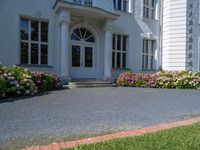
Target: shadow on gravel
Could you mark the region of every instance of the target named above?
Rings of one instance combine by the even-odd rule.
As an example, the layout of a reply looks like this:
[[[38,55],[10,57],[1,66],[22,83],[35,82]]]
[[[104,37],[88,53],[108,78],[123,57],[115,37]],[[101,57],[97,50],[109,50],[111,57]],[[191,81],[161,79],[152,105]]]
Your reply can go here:
[[[15,97],[11,97],[7,98],[9,97],[4,98],[0,98],[0,104],[5,103],[10,103],[21,100],[28,99],[35,97],[39,97],[52,94],[53,92],[58,91],[62,91],[68,89],[66,88],[62,88],[52,91],[50,91],[39,93],[35,95],[23,96]]]

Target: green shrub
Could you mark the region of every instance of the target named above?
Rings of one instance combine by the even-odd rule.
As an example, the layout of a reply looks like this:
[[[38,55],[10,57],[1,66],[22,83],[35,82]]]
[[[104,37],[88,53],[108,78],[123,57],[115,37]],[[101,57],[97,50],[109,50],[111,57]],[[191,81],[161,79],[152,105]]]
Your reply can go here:
[[[60,79],[55,75],[47,73],[35,72],[33,74],[32,72],[33,81],[37,86],[39,91],[42,92],[40,91],[45,91],[56,90],[54,89],[58,88],[60,81]]]
[[[2,65],[0,65],[0,98],[5,97],[21,96],[26,95],[34,95],[40,92],[57,89],[55,88],[59,87],[57,86],[60,80],[59,79],[56,75],[54,75],[47,73],[33,73],[29,71],[26,69],[15,66],[11,67],[7,67]],[[36,81],[41,81],[40,83]]]
[[[31,95],[33,95],[37,93],[37,88],[35,84],[34,84],[32,80],[29,72],[22,68],[16,67],[17,66],[9,67],[8,68],[3,66],[0,68],[4,68],[4,70],[5,71],[1,72],[1,76],[3,76],[4,80],[4,87],[6,88],[6,91],[4,95],[7,97],[14,96]],[[4,91],[5,91],[5,89],[0,89]]]
[[[137,87],[156,88],[181,89],[200,89],[200,73],[194,73],[187,71],[162,71],[152,75],[138,74],[130,73],[125,73],[121,74],[117,81],[117,85],[120,86]]]
[[[2,77],[4,76],[0,76],[0,97],[5,97],[6,93],[7,86],[6,83],[5,79]]]

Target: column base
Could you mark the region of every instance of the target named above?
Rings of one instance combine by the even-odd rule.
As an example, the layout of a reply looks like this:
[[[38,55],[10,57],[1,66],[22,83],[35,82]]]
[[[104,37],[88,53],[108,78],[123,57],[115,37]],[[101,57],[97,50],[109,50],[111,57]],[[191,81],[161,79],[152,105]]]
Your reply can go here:
[[[107,81],[113,83],[115,82],[115,79],[112,77],[103,77],[102,80]]]
[[[61,82],[61,85],[65,85],[69,83],[71,80],[71,78],[67,77],[62,77],[60,78]]]

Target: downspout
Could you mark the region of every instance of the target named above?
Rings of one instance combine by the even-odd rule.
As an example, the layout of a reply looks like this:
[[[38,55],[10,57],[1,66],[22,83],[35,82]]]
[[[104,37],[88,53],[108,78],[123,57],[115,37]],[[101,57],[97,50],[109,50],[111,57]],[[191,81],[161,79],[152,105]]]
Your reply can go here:
[[[161,11],[160,16],[160,60],[159,64],[160,62],[159,70],[160,70],[164,69],[162,68],[163,66],[162,61],[163,63],[163,55],[162,57],[163,51],[163,1],[165,0],[160,0],[160,13]]]

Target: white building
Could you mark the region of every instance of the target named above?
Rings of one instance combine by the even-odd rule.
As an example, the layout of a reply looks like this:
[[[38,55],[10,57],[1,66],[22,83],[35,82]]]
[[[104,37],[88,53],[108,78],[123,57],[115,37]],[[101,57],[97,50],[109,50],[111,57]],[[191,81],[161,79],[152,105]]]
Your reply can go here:
[[[199,44],[200,40],[199,35],[200,31],[199,6],[199,0],[14,0],[0,0],[0,62],[5,65],[17,65],[28,68],[35,71],[42,71],[55,73],[64,79],[81,78],[111,79],[116,77],[121,73],[129,69],[135,72],[166,70],[185,70],[200,71],[200,49]]]

